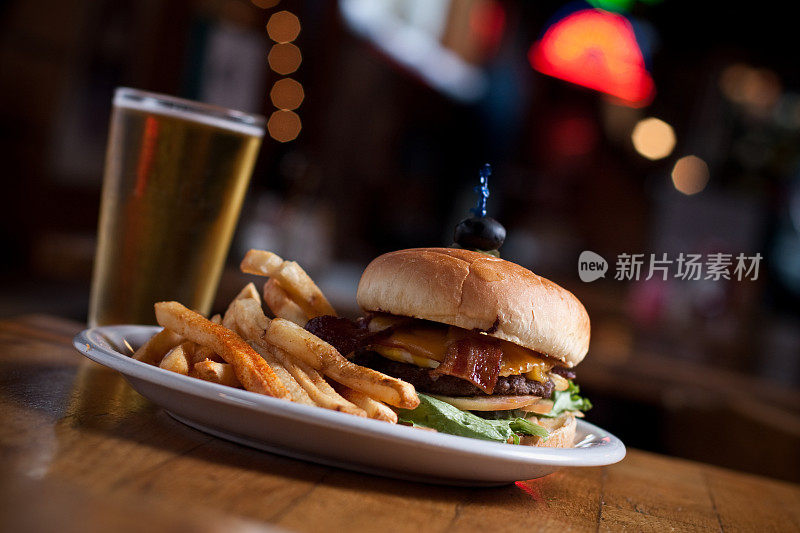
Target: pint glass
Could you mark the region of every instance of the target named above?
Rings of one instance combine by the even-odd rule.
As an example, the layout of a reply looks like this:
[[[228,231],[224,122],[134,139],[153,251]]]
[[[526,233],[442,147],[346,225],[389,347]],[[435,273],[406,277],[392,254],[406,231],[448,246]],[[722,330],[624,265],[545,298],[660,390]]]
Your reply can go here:
[[[263,134],[263,118],[209,105],[121,87],[115,93],[106,160],[88,321],[90,326],[125,323],[155,324],[153,305],[157,301],[176,300],[201,313],[209,313]]]

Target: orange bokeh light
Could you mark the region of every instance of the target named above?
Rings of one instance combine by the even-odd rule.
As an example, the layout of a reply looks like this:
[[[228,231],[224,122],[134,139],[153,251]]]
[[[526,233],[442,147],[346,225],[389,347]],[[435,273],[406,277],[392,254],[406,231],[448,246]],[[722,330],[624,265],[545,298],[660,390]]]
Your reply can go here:
[[[673,128],[667,123],[655,117],[649,117],[638,122],[635,127],[631,135],[632,142],[635,149],[639,154],[648,159],[653,160],[663,159],[671,154],[676,144],[676,137]]]
[[[273,7],[277,5],[281,0],[251,0],[252,4],[262,9],[268,9]]]
[[[287,142],[296,139],[299,134],[302,127],[301,121],[298,115],[292,111],[284,110],[279,110],[272,113],[267,124],[267,128],[269,133],[272,138],[280,142]]]
[[[298,69],[302,61],[302,56],[299,48],[293,44],[289,43],[274,44],[269,52],[268,59],[269,64],[272,70],[282,75],[290,74]]]
[[[270,98],[274,106],[280,109],[289,110],[293,110],[300,106],[304,98],[304,89],[300,83],[290,78],[284,78],[276,82],[273,86],[270,92]]]
[[[694,155],[690,155],[681,158],[677,161],[671,174],[672,181],[675,188],[682,193],[688,195],[696,194],[705,189],[710,177],[708,165],[700,158]]]
[[[300,32],[301,27],[298,17],[292,13],[287,11],[280,11],[273,14],[269,19],[266,27],[269,37],[273,40],[279,43],[287,43],[296,39]]]

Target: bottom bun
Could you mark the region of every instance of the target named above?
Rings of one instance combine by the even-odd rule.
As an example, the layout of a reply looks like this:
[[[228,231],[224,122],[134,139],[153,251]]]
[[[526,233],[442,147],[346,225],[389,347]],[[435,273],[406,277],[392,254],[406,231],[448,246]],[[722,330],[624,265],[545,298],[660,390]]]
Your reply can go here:
[[[573,448],[577,425],[575,416],[571,413],[567,412],[556,418],[551,419],[547,418],[538,418],[539,423],[547,429],[549,433],[549,437],[545,440],[540,437],[532,436],[525,436],[521,438],[520,444],[541,447],[564,448]]]

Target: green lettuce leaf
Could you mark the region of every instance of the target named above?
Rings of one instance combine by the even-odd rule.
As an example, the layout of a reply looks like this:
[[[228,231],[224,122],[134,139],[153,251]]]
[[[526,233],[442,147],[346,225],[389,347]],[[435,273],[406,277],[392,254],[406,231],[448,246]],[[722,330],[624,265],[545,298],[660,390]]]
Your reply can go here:
[[[447,403],[427,395],[419,393],[420,404],[416,409],[410,410],[401,409],[398,413],[399,422],[435,429],[439,432],[468,437],[501,442],[511,441],[518,445],[520,434],[537,436],[547,438],[549,434],[546,429],[523,418],[513,418],[505,420],[488,420],[477,416],[469,412],[461,410]]]
[[[586,411],[592,408],[592,404],[588,399],[581,396],[579,388],[574,382],[570,381],[567,389],[563,391],[555,391],[551,397],[554,403],[551,411],[548,414],[538,415],[543,417],[554,418],[559,416],[566,411]]]
[[[518,434],[523,434],[536,436],[545,438],[546,439],[549,435],[548,431],[543,427],[541,425],[535,424],[524,418],[516,418],[509,421],[509,425],[512,431]]]

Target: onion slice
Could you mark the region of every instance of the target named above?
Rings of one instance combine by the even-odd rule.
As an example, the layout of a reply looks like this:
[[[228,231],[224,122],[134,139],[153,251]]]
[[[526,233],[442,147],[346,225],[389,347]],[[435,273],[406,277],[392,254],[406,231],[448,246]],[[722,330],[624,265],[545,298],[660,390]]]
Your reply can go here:
[[[554,401],[550,400],[543,399],[539,401],[532,404],[521,407],[520,409],[524,411],[529,412],[536,414],[545,414],[549,413],[552,409]]]
[[[429,395],[450,404],[459,409],[470,411],[485,411],[508,410],[516,409],[531,405],[542,399],[538,396],[529,395],[507,396],[483,396],[457,397],[437,395]]]
[[[551,372],[548,376],[553,382],[555,387],[553,388],[557,391],[562,391],[566,390],[569,386],[569,381],[561,375]]]

